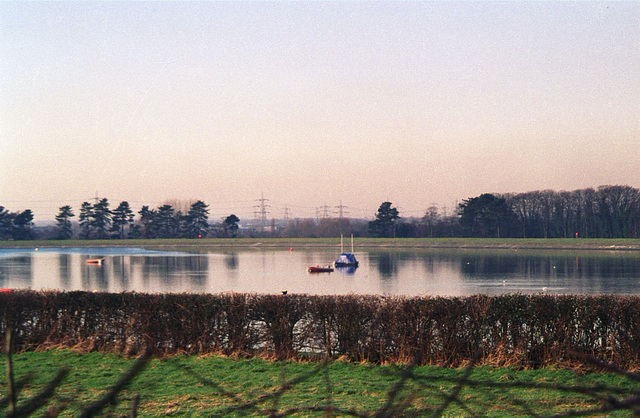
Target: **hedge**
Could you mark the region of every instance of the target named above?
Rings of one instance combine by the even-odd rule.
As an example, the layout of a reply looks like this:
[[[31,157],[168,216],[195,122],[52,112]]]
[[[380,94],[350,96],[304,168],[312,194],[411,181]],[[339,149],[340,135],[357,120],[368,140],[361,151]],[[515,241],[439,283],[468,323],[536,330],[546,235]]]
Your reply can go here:
[[[148,347],[155,356],[214,353],[236,356],[264,356],[277,359],[322,358],[326,356],[360,362],[388,363],[395,362],[459,366],[474,357],[479,363],[525,367],[541,367],[551,365],[571,365],[574,351],[636,370],[640,364],[640,297],[603,295],[593,296],[571,295],[514,295],[457,297],[335,296],[240,294],[164,294],[14,291],[0,294],[0,333],[12,328],[16,351],[36,350],[62,346],[89,351],[114,352],[133,355]]]

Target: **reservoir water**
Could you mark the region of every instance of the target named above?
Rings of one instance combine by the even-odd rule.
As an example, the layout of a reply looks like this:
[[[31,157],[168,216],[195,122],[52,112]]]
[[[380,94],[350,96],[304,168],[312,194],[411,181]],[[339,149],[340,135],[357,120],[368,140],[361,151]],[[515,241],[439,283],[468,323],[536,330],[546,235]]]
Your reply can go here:
[[[47,290],[78,290],[115,292],[130,291],[155,293],[174,292],[209,293],[236,292],[271,293],[290,292],[322,295],[337,294],[365,294],[457,296],[480,294],[520,293],[579,294],[640,294],[640,253],[617,251],[555,251],[435,249],[393,250],[372,249],[355,252],[360,264],[358,268],[337,269],[331,273],[307,273],[307,266],[330,264],[339,253],[331,249],[297,250],[281,249],[211,249],[206,252],[156,251],[139,248],[70,248],[0,249],[0,288]],[[104,265],[89,265],[86,260],[95,257],[105,257]]]

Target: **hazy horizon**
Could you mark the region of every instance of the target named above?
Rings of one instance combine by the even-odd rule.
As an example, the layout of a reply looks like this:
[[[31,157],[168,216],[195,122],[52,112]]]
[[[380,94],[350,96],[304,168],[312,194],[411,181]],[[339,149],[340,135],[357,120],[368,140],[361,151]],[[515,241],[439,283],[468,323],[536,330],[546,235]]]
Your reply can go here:
[[[560,191],[619,184],[640,188],[640,2],[89,2],[0,2],[0,204],[11,211],[33,209],[37,222],[53,219],[60,206],[70,204],[78,215],[81,202],[106,196],[114,207],[121,201],[154,207],[168,200],[204,200],[210,207],[212,219],[233,213],[251,218],[262,194],[269,200],[269,217],[282,218],[287,207],[291,218],[313,217],[325,203],[334,213],[341,203],[352,217],[372,217],[382,201],[391,201],[405,217],[420,216],[433,204],[452,210],[456,202],[485,193],[513,193],[550,189]]]

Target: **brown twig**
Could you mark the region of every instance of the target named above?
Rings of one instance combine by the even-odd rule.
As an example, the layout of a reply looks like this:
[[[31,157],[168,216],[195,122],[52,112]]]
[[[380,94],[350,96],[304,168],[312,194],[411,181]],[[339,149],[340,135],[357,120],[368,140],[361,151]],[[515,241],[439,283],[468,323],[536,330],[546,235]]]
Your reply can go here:
[[[45,405],[53,396],[56,390],[69,373],[69,369],[64,368],[58,371],[54,377],[41,391],[26,402],[18,407],[7,415],[7,418],[27,417],[34,413],[38,409]]]
[[[476,361],[479,356],[480,355],[476,355],[465,367],[464,372],[458,384],[454,388],[452,392],[445,398],[445,402],[435,411],[434,416],[435,417],[441,416],[451,403],[459,399],[459,395],[462,390],[465,386],[468,379],[472,372]]]
[[[570,350],[569,353],[571,355],[578,358],[584,362],[594,365],[608,371],[621,375],[634,381],[640,382],[640,376],[638,373],[630,372],[621,368],[616,364],[603,361],[598,359],[594,357],[574,350]]]
[[[16,409],[16,405],[17,399],[14,376],[13,369],[12,353],[13,343],[12,332],[11,328],[7,328],[6,335],[6,343],[5,347],[6,359],[6,366],[8,386],[8,394],[10,409],[10,413],[14,413]]]
[[[130,413],[130,417],[132,418],[136,418],[137,416],[137,410],[139,403],[140,398],[140,394],[138,393],[136,393],[133,399]]]
[[[149,350],[145,350],[144,354],[138,358],[132,367],[124,374],[121,377],[104,396],[85,409],[81,414],[80,417],[84,418],[91,417],[99,413],[108,405],[114,403],[117,395],[130,384],[133,379],[143,370],[146,365],[149,358]]]

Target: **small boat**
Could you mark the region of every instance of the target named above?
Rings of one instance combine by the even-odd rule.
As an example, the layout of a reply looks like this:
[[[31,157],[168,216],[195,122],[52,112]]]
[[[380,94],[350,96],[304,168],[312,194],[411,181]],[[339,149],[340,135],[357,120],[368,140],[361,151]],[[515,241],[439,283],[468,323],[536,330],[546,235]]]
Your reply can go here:
[[[88,264],[98,265],[102,265],[104,261],[104,258],[96,258],[92,259],[87,259],[86,262]]]
[[[333,264],[337,267],[356,267],[360,266],[358,261],[353,253],[348,253],[342,252]]]
[[[335,267],[358,267],[359,263],[355,256],[353,252],[353,234],[351,237],[351,242],[352,250],[350,253],[344,252],[343,243],[343,238],[341,234],[341,253],[334,263]]]
[[[324,266],[314,265],[316,266],[312,266],[308,267],[308,272],[311,273],[334,272],[332,271],[334,271],[333,267],[329,266]]]

